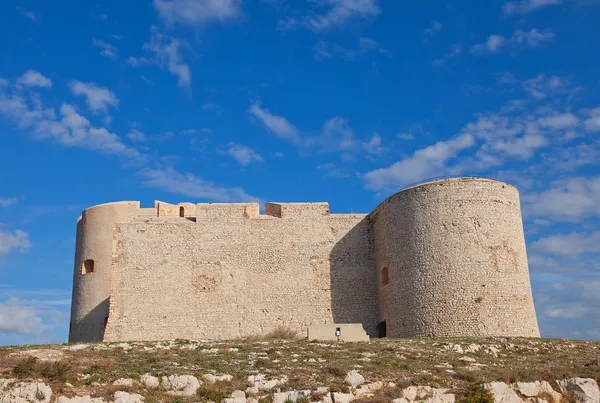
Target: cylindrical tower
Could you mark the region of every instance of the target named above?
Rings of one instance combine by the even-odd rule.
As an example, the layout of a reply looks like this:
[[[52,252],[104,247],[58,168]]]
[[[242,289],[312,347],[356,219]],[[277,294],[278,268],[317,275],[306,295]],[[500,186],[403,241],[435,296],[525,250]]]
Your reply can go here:
[[[455,178],[429,182],[403,190],[387,199],[370,214],[374,229],[376,267],[378,271],[381,321],[385,323],[387,336],[400,337],[520,336],[540,337],[532,296],[518,191],[515,187],[499,181],[479,178]]]
[[[139,202],[117,202],[98,205],[84,210],[77,223],[76,245],[71,312],[71,321],[69,335],[69,342],[86,341],[102,341],[109,310],[109,301],[111,282],[111,267],[114,229],[115,224],[136,216],[139,212]]]

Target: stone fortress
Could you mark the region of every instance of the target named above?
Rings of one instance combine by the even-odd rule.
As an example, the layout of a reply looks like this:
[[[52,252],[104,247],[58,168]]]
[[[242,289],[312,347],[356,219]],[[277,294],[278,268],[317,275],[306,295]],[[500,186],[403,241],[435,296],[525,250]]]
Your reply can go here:
[[[154,208],[140,208],[140,203],[131,201],[102,204],[86,209],[78,220],[69,342],[186,339],[226,339],[265,334],[282,326],[304,334],[309,326],[321,324],[361,324],[370,337],[423,337],[506,336],[540,337],[532,296],[518,191],[515,187],[495,180],[469,177],[435,180],[404,189],[385,200],[369,214],[330,214],[328,203],[266,203],[265,214],[260,214],[257,203],[181,203],[177,205],[156,201]]]

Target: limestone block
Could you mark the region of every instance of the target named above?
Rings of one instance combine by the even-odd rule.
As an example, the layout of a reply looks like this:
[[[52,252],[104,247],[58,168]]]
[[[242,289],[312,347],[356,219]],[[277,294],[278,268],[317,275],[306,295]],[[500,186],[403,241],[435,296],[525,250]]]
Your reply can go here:
[[[113,382],[113,386],[132,387],[134,382],[132,379],[126,378],[119,378]]]
[[[164,376],[163,375],[162,380],[163,387],[168,391],[167,393],[172,395],[179,396],[193,396],[196,392],[199,387],[200,387],[201,383],[197,378],[191,375],[172,375],[168,377]]]
[[[503,382],[491,382],[483,385],[486,390],[490,391],[494,398],[495,403],[523,403],[523,401],[517,394],[510,386]]]
[[[0,379],[0,403],[27,403],[32,402],[47,403],[51,401],[52,393],[51,387],[44,383],[38,382],[21,382],[13,383],[15,379]]]
[[[230,398],[227,398],[222,401],[225,403],[246,403],[246,397],[244,392],[240,390],[235,390],[232,394]]]
[[[334,393],[333,394],[333,398],[335,403],[346,403],[350,402],[355,399],[354,395],[350,393],[349,394],[337,392],[336,392]]]
[[[600,391],[595,380],[590,378],[571,378],[557,382],[563,393],[567,392],[571,394],[576,398],[578,403],[596,403],[600,402]]]
[[[226,374],[218,376],[211,374],[206,374],[202,376],[202,379],[208,383],[213,384],[217,382],[230,382],[233,378],[233,376],[231,375]]]
[[[520,393],[522,395],[526,397],[534,398],[543,393],[549,394],[553,397],[554,401],[559,402],[561,399],[561,394],[554,390],[550,384],[546,381],[537,381],[533,382],[517,382],[511,385],[513,389]]]
[[[138,394],[130,394],[126,392],[122,391],[117,391],[114,395],[115,400],[114,403],[142,403],[145,399],[144,397]]]
[[[150,389],[153,389],[158,387],[160,382],[158,378],[150,375],[148,374],[144,374],[140,379],[143,385]]]
[[[81,397],[77,396],[70,398],[63,396],[59,396],[57,400],[56,399],[56,403],[103,403],[107,402],[104,399],[100,398],[91,398],[91,396],[87,395]]]
[[[344,380],[344,382],[350,386],[350,387],[355,388],[365,383],[365,380],[363,376],[355,370],[353,370],[348,372]]]

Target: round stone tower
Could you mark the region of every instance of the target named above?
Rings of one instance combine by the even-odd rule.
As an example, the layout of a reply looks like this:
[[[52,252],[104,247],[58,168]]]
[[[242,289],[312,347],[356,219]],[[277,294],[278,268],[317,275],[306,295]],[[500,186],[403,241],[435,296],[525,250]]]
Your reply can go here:
[[[432,181],[402,190],[385,200],[370,215],[374,231],[374,254],[378,275],[380,306],[380,319],[385,325],[387,337],[522,336],[540,337],[532,296],[518,191],[511,185],[494,180],[479,178],[454,178]]]
[[[71,312],[71,321],[69,335],[69,342],[86,341],[102,341],[109,312],[109,301],[111,282],[111,268],[114,230],[115,224],[136,216],[139,212],[139,202],[116,202],[94,206],[83,211],[82,216],[78,219],[77,226],[76,245]]]

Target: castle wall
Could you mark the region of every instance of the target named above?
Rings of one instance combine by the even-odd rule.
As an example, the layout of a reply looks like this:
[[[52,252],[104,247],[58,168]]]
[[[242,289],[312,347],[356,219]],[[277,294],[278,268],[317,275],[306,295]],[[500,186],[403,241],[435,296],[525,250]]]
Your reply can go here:
[[[103,339],[105,319],[108,317],[113,243],[113,236],[115,223],[126,220],[137,215],[139,211],[139,202],[119,202],[100,205],[84,210],[81,217],[77,223],[76,248],[73,279],[73,293],[71,309],[71,322],[69,334],[69,341],[99,341]]]
[[[520,336],[539,337],[539,332],[532,298],[518,192],[514,187],[498,181],[479,179],[453,179],[429,183],[399,192],[382,203],[370,216],[373,225],[375,262],[377,271],[380,303],[380,319],[386,321],[388,337],[415,337],[430,336],[447,337],[470,336]],[[388,279],[381,271],[387,267]]]
[[[258,204],[197,204],[196,221],[170,216],[129,220],[115,226],[111,287],[110,312],[104,340],[152,340],[182,338],[199,339],[232,338],[267,333],[280,325],[305,333],[310,324],[325,323],[362,323],[370,335],[375,335],[378,318],[377,286],[371,255],[371,226],[365,215],[329,215],[328,204],[270,204],[267,215],[259,215]]]

